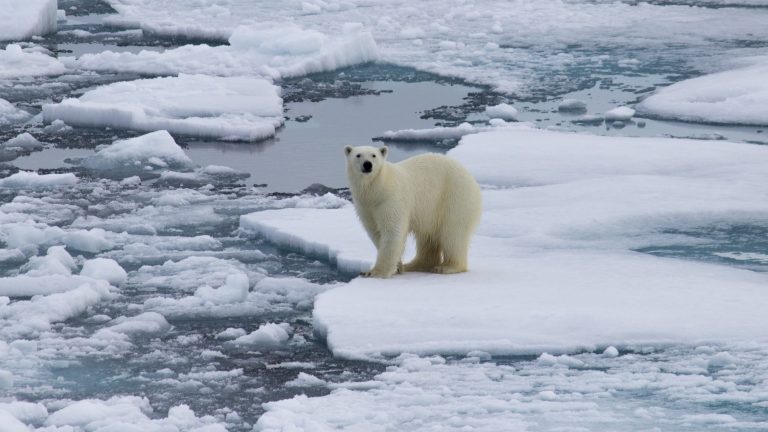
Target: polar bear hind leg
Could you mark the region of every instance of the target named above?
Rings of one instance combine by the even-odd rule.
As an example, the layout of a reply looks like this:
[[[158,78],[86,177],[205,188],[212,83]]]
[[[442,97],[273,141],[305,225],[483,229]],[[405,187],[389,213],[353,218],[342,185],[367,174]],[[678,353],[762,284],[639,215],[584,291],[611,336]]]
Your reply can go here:
[[[442,263],[442,251],[441,246],[437,239],[432,236],[422,234],[416,236],[416,244],[417,252],[415,258],[411,261],[404,265],[403,270],[407,272],[434,272],[434,269]]]

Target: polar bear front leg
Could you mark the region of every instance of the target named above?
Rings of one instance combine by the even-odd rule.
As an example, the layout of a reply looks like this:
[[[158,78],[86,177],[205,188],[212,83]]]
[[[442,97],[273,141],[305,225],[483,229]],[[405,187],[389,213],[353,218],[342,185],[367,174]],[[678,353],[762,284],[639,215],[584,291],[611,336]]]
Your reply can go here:
[[[380,235],[376,262],[369,272],[362,275],[373,277],[388,278],[397,273],[402,272],[402,267],[401,258],[404,251],[407,234],[407,224],[404,218],[401,221],[399,217],[396,221],[389,220],[387,225],[383,226],[384,229],[380,231]]]

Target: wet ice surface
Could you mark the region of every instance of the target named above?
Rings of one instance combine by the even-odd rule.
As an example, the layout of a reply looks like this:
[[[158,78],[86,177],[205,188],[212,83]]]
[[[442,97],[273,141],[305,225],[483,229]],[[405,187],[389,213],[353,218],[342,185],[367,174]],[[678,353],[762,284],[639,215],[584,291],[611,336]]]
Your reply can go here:
[[[248,144],[175,137],[195,164],[227,166],[251,175],[248,179],[215,176],[189,182],[182,177],[159,179],[157,172],[121,181],[82,169],[79,160],[93,156],[96,147],[138,135],[130,131],[45,126],[37,122],[0,126],[0,143],[28,130],[47,147],[38,152],[3,150],[3,177],[19,169],[76,173],[81,181],[73,188],[0,190],[4,225],[31,219],[37,228],[58,227],[65,233],[34,248],[3,231],[0,276],[12,278],[28,271],[32,256],[45,257],[48,245],[65,242],[78,268],[95,256],[113,259],[127,271],[127,281],[77,316],[0,340],[0,401],[21,400],[44,404],[50,414],[77,400],[131,395],[148,398],[155,419],[164,419],[173,405],[188,404],[198,416],[211,415],[232,430],[249,430],[264,411],[262,404],[303,394],[328,398],[288,400],[271,406],[271,419],[325,421],[339,428],[388,424],[392,429],[405,430],[436,424],[457,429],[469,425],[487,430],[581,428],[587,429],[738,430],[766,428],[768,355],[764,346],[713,346],[650,348],[633,352],[579,353],[568,356],[492,358],[480,352],[457,357],[417,359],[406,356],[390,360],[390,365],[334,359],[312,332],[311,309],[314,295],[351,278],[328,263],[272,246],[238,231],[238,216],[258,210],[296,206],[335,207],[342,202],[334,197],[267,196],[265,192],[294,193],[316,182],[334,188],[345,186],[340,149],[345,144],[362,144],[391,130],[457,126],[465,121],[486,125],[485,107],[507,102],[518,110],[517,119],[546,127],[609,135],[668,136],[768,143],[763,127],[699,125],[639,118],[617,123],[603,121],[601,115],[615,107],[635,104],[657,87],[710,70],[706,61],[688,61],[714,45],[720,57],[761,53],[765,44],[762,32],[733,31],[721,40],[707,41],[707,32],[695,34],[694,43],[662,56],[656,48],[566,41],[535,46],[537,31],[521,35],[526,43],[500,47],[526,66],[528,88],[519,99],[482,87],[397,66],[377,64],[289,79],[282,82],[287,121],[272,140]],[[110,8],[99,1],[59,1],[69,16],[57,34],[23,45],[27,49],[43,46],[62,58],[107,50],[136,53],[141,50],[164,51],[189,43],[223,44],[220,40],[162,36],[102,24]],[[678,244],[637,249],[655,255],[720,263],[763,272],[768,269],[765,223],[695,226],[662,234],[681,238]],[[144,77],[138,73],[73,71],[61,76],[0,80],[0,97],[35,116],[44,104],[78,96],[96,86]],[[422,151],[446,151],[456,140],[430,139],[422,141],[390,141],[392,159],[399,160]],[[120,319],[145,313],[161,313],[172,327],[150,319],[129,326]],[[586,102],[585,112],[558,111],[558,105],[568,97]],[[45,415],[16,416],[34,427],[44,426]],[[248,278],[249,292],[226,276],[240,274]],[[9,297],[7,305],[22,305],[29,297]],[[309,23],[323,21],[320,15],[306,17]],[[397,58],[398,42],[387,49]],[[690,2],[653,2],[674,5]]]

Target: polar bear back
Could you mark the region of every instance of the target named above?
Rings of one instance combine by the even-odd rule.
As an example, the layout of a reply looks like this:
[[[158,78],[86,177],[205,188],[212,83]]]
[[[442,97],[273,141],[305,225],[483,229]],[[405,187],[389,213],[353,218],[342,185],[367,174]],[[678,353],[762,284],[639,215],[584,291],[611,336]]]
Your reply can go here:
[[[410,229],[417,234],[437,235],[441,230],[472,230],[479,222],[482,205],[479,185],[468,171],[455,160],[440,154],[428,153],[412,157],[390,166],[397,172],[398,186],[404,198],[412,201],[408,206],[411,210],[410,215]]]

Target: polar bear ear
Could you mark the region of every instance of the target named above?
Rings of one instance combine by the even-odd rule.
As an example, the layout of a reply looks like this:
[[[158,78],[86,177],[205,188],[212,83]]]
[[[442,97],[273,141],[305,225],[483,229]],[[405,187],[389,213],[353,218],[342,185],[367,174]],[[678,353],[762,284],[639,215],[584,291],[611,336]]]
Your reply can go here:
[[[379,148],[381,155],[386,158],[387,152],[388,152],[388,148],[385,146],[383,146]]]
[[[353,148],[351,146],[347,145],[344,150],[345,150],[345,155],[349,155],[352,152]]]

